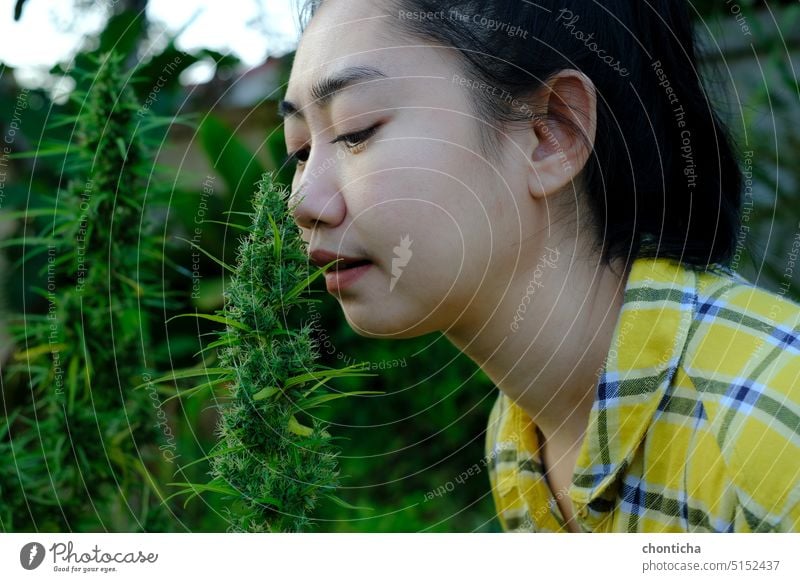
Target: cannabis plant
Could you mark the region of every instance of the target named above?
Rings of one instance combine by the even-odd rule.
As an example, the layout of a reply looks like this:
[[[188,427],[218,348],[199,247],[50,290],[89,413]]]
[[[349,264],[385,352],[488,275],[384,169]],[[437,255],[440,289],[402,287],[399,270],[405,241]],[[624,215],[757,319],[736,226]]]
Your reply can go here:
[[[319,365],[314,320],[303,321],[304,307],[317,301],[308,286],[331,265],[310,272],[307,251],[291,216],[287,189],[276,183],[274,173],[266,173],[259,183],[253,203],[249,232],[241,242],[235,267],[224,266],[232,272],[223,310],[214,316],[198,315],[227,326],[206,349],[217,349],[219,367],[164,377],[161,381],[192,375],[212,378],[187,392],[192,393],[215,386],[227,386],[230,398],[221,406],[217,428],[218,444],[203,460],[210,462],[209,483],[174,483],[183,488],[176,495],[189,494],[189,498],[205,492],[223,493],[232,502],[228,510],[231,531],[292,532],[307,530],[312,522],[311,513],[323,498],[348,506],[333,493],[339,485],[336,447],[326,425],[314,415],[326,403],[345,397],[378,393],[369,391],[340,393],[327,386],[329,380],[350,376],[369,376],[360,365],[335,370]]]
[[[29,210],[20,217],[46,222],[42,232],[10,242],[24,247],[24,270],[38,254],[47,257],[39,291],[46,304],[45,314],[20,313],[14,332],[18,352],[11,372],[31,387],[28,393],[4,399],[4,417],[0,423],[0,522],[3,530],[88,531],[168,530],[169,518],[150,470],[160,460],[155,448],[163,436],[156,418],[158,402],[149,392],[133,390],[151,364],[145,357],[156,312],[165,305],[158,278],[161,268],[161,241],[148,223],[148,207],[158,192],[149,186],[154,157],[140,130],[152,120],[128,88],[129,77],[119,56],[105,55],[94,62],[95,69],[78,72],[78,86],[87,88],[71,95],[80,113],[58,122],[74,126],[74,139],[59,147],[65,156],[65,188],[58,190],[44,208]]]

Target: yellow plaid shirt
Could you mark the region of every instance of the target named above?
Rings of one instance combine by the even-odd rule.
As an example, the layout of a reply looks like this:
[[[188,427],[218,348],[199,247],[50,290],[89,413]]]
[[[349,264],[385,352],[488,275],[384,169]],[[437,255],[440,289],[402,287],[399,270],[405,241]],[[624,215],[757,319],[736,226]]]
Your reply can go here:
[[[582,530],[589,532],[800,532],[800,306],[756,287],[721,266],[698,272],[667,259],[639,258],[633,262],[626,286],[624,304],[615,328],[610,351],[596,388],[595,399],[568,495]],[[536,427],[526,413],[502,392],[490,414],[486,439],[486,463],[499,519],[504,531],[567,532],[561,512],[543,474]]]

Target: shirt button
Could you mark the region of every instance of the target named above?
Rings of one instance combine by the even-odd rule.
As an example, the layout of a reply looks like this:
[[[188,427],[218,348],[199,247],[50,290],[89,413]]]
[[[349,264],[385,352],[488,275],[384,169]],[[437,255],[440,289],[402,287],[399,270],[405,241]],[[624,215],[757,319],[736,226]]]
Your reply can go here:
[[[584,519],[588,516],[588,510],[586,507],[582,507],[578,512],[579,518],[580,516],[583,520]]]

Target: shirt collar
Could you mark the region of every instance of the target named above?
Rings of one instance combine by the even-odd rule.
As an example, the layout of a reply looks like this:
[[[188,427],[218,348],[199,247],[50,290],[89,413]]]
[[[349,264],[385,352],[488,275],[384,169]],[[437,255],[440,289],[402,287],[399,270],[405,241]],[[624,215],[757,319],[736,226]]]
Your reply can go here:
[[[677,369],[693,317],[693,311],[696,300],[696,278],[693,271],[670,259],[658,258],[637,258],[632,265],[625,288],[624,301],[613,333],[611,346],[596,387],[596,393],[569,494],[576,504],[587,504],[600,498],[611,501],[616,495],[620,478],[630,464]]]

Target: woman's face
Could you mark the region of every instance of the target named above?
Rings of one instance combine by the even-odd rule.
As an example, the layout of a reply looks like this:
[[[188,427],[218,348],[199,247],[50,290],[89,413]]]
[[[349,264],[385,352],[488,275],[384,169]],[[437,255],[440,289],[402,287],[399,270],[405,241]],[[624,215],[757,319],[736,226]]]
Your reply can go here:
[[[335,274],[327,275],[328,290],[337,297],[352,328],[363,336],[405,338],[472,325],[502,298],[519,263],[538,260],[544,245],[542,232],[547,230],[546,216],[527,193],[527,158],[519,148],[530,144],[503,137],[499,165],[482,157],[479,138],[481,123],[470,106],[472,79],[464,72],[452,49],[401,40],[388,25],[389,19],[398,18],[373,0],[327,0],[308,26],[296,54],[286,96],[300,113],[285,115],[287,149],[302,161],[294,177],[292,203],[302,199],[294,214],[310,249],[372,261],[357,279],[337,290]],[[312,87],[322,79],[360,72],[366,75],[324,99],[312,95]]]

